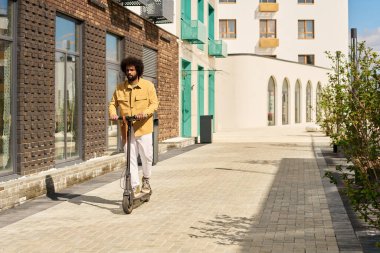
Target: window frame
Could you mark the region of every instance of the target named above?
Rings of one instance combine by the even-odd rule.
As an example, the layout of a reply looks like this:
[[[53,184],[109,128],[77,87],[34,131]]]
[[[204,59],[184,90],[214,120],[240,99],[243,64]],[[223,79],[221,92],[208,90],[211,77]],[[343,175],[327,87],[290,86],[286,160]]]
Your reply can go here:
[[[117,83],[116,85],[124,80],[124,74],[121,70],[120,68],[120,64],[123,58],[124,52],[123,53],[124,43],[124,37],[118,35],[111,32],[107,31],[105,36],[106,44],[106,94],[108,94],[108,80],[109,70],[118,71],[119,73]],[[117,50],[116,55],[118,59],[118,61],[111,60],[107,58],[107,36],[113,36],[116,40],[116,44]],[[122,152],[122,144],[120,140],[121,133],[120,132],[119,122],[116,122],[117,132],[117,136],[116,151],[114,151],[118,153]],[[108,116],[109,118],[108,112],[106,115],[107,120],[106,121],[106,129],[105,127],[106,135],[106,149],[108,153],[111,149],[109,143],[109,138],[110,138],[108,133],[109,123]],[[107,101],[107,95],[106,97],[106,107],[106,111],[108,111],[108,107],[109,101]]]
[[[219,0],[219,3],[224,4],[236,4],[236,1],[238,0]]]
[[[277,1],[275,0],[260,0],[260,3],[277,3]]]
[[[259,26],[260,35],[259,33],[260,38],[277,38],[277,23],[276,19],[260,19],[260,28]],[[269,21],[270,21],[274,22],[274,37],[268,36],[269,35],[273,34],[268,32],[269,25]],[[261,30],[261,25],[264,21],[265,23],[265,33],[262,33]],[[261,36],[264,35],[266,36]]]
[[[76,52],[60,49],[55,47],[54,53],[61,53],[67,56],[71,55],[78,58],[78,64],[76,67],[76,81],[78,84],[77,90],[80,91],[77,95],[76,100],[78,100],[78,119],[77,117],[78,125],[78,155],[76,156],[59,160],[56,159],[56,154],[54,154],[54,162],[58,168],[82,159],[83,155],[83,137],[82,139],[83,133],[83,107],[81,102],[83,101],[82,91],[83,83],[83,77],[82,73],[83,65],[83,39],[84,37],[83,32],[84,30],[82,21],[74,18],[70,16],[63,13],[57,12],[55,18],[59,17],[73,22],[75,23],[76,32],[78,35],[78,40],[77,38],[78,46]],[[57,22],[55,20],[55,31]],[[65,158],[67,151],[65,149]],[[66,145],[66,138],[65,141],[65,147]],[[54,38],[54,39],[56,43],[56,38]]]
[[[236,39],[237,37],[237,24],[236,19],[219,19],[219,34],[220,38],[225,39]],[[234,32],[230,32],[229,29],[229,22],[233,22],[232,21],[234,22]],[[226,32],[221,32],[220,28],[222,27],[221,24],[221,23],[225,23]],[[231,35],[231,34],[235,36],[233,37],[225,37],[225,35]]]
[[[276,111],[277,102],[279,101],[276,100],[277,92],[276,94],[277,85],[275,80],[273,76],[271,76],[268,82],[267,87],[267,125],[270,126],[275,126],[277,122],[276,121],[276,117],[277,109]]]
[[[315,55],[313,54],[302,54],[298,55],[298,63],[302,64],[311,65],[315,65]],[[308,62],[307,59],[308,57],[312,57],[312,63],[306,63]],[[303,57],[303,61],[300,61],[300,57]]]
[[[308,123],[312,122],[312,105],[313,89],[311,81],[308,81],[306,87],[306,99],[305,103],[306,111],[306,123]]]
[[[18,1],[9,0],[12,4],[12,18],[11,16],[12,28],[11,26],[12,31],[11,35],[0,35],[0,40],[10,43],[11,59],[11,68],[10,79],[11,86],[10,97],[11,95],[10,102],[11,124],[10,128],[11,132],[9,138],[10,149],[9,154],[12,164],[9,169],[4,171],[0,170],[0,177],[10,175],[17,173],[17,161],[16,157],[17,151],[17,122],[17,117],[15,116],[17,113],[17,96],[18,84],[17,79],[18,73],[17,68],[18,60],[17,53],[18,41],[17,37],[18,33],[18,5]]]
[[[300,22],[304,22],[303,23],[304,32],[300,34],[299,30],[298,33],[298,39],[302,39],[309,40],[315,39],[315,22],[314,20],[310,20],[302,19],[303,20],[298,20],[298,27],[299,29]],[[308,32],[307,27],[308,22],[312,22],[313,28],[312,32]],[[312,34],[312,38],[307,37],[307,34]],[[304,36],[299,36],[302,35]]]
[[[297,2],[298,4],[302,4],[311,5],[315,3],[315,1],[313,0],[298,0]],[[306,2],[308,1],[313,1],[311,2]]]

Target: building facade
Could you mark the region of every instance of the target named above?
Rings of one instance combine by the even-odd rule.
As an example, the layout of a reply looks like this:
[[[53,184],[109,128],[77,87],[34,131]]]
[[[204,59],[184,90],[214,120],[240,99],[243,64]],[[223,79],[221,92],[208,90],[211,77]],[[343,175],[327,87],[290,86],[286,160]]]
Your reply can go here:
[[[143,59],[146,66],[144,77],[155,83],[160,104],[158,112],[159,126],[159,141],[179,136],[178,115],[179,106],[178,71],[172,71],[178,68],[178,48],[177,37],[126,9],[117,1],[95,0],[66,0],[62,1],[46,0],[0,0],[1,88],[1,122],[2,134],[0,154],[1,158],[0,177],[11,174],[25,175],[65,166],[120,151],[119,132],[117,125],[109,121],[107,113],[108,104],[117,83],[124,81],[124,76],[118,65],[123,57],[133,55]]]
[[[229,56],[224,59],[218,59],[217,68],[223,71],[218,77],[217,97],[216,122],[218,130],[237,127],[243,128],[263,126],[297,124],[315,122],[318,109],[318,95],[322,86],[328,82],[327,74],[330,70],[332,62],[328,58],[325,52],[329,51],[333,54],[337,51],[347,54],[349,45],[348,34],[348,1],[332,0],[334,1],[304,0],[287,1],[283,0],[219,0],[219,32],[222,39],[228,44]]]
[[[215,115],[215,96],[216,76],[218,73],[215,63],[216,58],[223,58],[227,56],[227,46],[223,41],[219,39],[217,18],[219,1],[215,0],[173,0],[174,12],[173,23],[158,25],[162,28],[178,36],[179,50],[179,74],[180,92],[179,129],[181,137],[198,137],[200,134],[200,117],[203,115]],[[127,7],[137,13],[143,13],[139,8],[133,7]]]

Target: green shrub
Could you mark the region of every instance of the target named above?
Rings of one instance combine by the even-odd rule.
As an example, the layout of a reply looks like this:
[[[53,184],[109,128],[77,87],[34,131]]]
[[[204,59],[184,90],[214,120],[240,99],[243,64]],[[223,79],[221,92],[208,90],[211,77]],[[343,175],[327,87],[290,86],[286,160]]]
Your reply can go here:
[[[337,53],[336,55],[328,54],[334,65],[333,70],[329,75],[329,84],[322,89],[320,105],[321,112],[318,118],[321,126],[330,137],[332,143],[338,145],[351,165],[345,170],[338,167],[340,178],[345,186],[345,191],[353,208],[365,221],[379,229],[380,225],[380,113],[380,56],[370,48],[366,47],[365,43],[358,43],[355,61],[351,54],[348,60],[345,55]],[[331,173],[327,173],[327,176],[333,179]]]

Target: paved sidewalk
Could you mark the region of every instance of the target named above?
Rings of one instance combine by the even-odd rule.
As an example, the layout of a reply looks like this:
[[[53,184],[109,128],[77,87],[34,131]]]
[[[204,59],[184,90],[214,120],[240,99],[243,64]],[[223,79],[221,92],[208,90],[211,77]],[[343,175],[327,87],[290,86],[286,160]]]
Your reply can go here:
[[[328,144],[328,139],[320,133],[305,132],[303,127],[291,126],[218,133],[214,135],[214,143],[207,145],[195,145],[186,152],[173,151],[174,156],[158,163],[155,167],[151,183],[154,191],[151,200],[133,211],[132,215],[125,215],[120,207],[122,194],[118,172],[114,172],[82,185],[76,186],[58,194],[58,200],[40,198],[0,214],[0,252],[186,252],[307,252],[363,252],[353,232],[351,224],[344,219],[345,213],[338,213],[342,220],[336,218],[332,205],[339,209],[339,201],[331,203],[331,195],[336,196],[334,189],[324,183],[318,163],[322,163],[316,146]]]

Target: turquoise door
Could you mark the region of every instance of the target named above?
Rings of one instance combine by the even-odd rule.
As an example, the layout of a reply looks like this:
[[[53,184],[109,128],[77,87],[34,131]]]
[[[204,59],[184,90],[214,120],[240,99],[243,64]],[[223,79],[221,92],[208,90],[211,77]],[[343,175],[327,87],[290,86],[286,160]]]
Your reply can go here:
[[[181,133],[183,137],[191,137],[191,63],[185,60],[182,60],[182,64],[181,93],[182,103],[181,101],[182,109],[182,133]]]
[[[198,136],[200,133],[200,116],[203,115],[204,115],[204,68],[200,66],[198,66],[198,123],[198,127],[197,132],[198,130]]]
[[[215,123],[214,125],[215,119],[215,73],[214,71],[210,71],[208,77],[208,101],[209,115],[213,115],[213,121],[212,119],[213,128],[214,133],[215,131]]]
[[[215,24],[214,26],[215,20],[215,16],[213,7],[210,4],[208,7],[209,12],[208,17],[208,36],[209,40],[214,40],[214,30]]]
[[[181,0],[181,19],[184,20],[188,21],[191,20],[191,1],[187,0]]]

